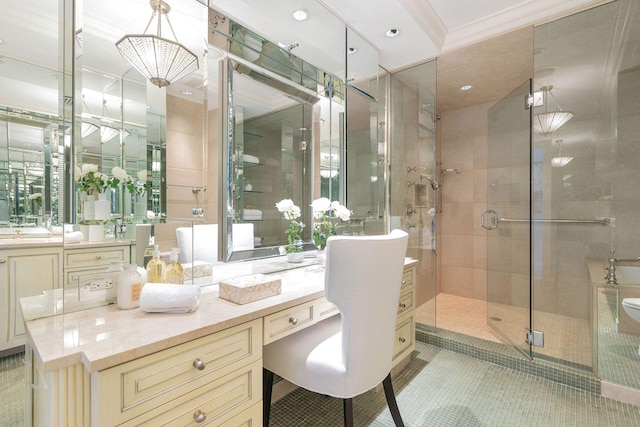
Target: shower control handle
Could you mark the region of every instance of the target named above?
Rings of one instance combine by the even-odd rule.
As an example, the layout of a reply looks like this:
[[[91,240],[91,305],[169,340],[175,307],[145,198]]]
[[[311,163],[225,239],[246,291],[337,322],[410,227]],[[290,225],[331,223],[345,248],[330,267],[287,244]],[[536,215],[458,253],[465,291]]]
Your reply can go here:
[[[498,220],[498,215],[496,211],[490,209],[486,209],[482,211],[481,218],[481,225],[484,229],[489,230],[493,230],[497,228],[499,219]],[[487,215],[491,215],[488,218],[489,222],[487,222]]]

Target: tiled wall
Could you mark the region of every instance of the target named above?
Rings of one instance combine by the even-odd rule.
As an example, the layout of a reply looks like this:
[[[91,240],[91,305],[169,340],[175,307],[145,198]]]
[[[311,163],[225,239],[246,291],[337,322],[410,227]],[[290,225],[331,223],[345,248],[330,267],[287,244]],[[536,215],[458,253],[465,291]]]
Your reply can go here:
[[[445,112],[441,114],[441,119],[438,123],[439,157],[443,169],[457,169],[462,173],[445,172],[440,190],[442,194],[441,213],[438,213],[439,270],[438,291],[471,298],[486,299],[486,231],[480,225],[480,215],[486,204],[486,181],[487,125],[487,110],[493,103],[488,103]]]
[[[176,218],[193,218],[191,211],[194,207],[205,208],[204,222],[212,223],[216,221],[217,179],[212,179],[211,175],[217,176],[217,168],[210,165],[217,165],[217,157],[216,132],[209,132],[208,145],[204,133],[205,122],[202,112],[202,104],[173,96],[167,96],[167,127],[166,131],[167,143],[167,217],[171,219]],[[160,251],[168,251],[177,245],[175,227],[191,225],[187,222],[169,221],[165,224],[154,225],[155,243],[160,245]],[[207,189],[194,194],[191,188],[206,185]],[[216,110],[212,110],[208,122],[214,126],[219,120],[211,120],[211,116],[216,116]]]

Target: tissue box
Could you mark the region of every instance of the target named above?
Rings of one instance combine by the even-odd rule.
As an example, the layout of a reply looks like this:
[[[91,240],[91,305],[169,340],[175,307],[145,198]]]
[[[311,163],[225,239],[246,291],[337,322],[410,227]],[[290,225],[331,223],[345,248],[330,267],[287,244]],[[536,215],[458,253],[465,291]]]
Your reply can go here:
[[[197,261],[197,260],[191,263],[182,263],[184,279],[189,279],[203,277],[207,277],[212,275],[212,264],[208,263],[204,261]]]
[[[277,279],[261,274],[254,274],[256,275],[245,276],[233,279],[226,280],[219,283],[219,297],[223,299],[231,301],[238,304],[244,304],[272,296],[281,294],[281,279]]]

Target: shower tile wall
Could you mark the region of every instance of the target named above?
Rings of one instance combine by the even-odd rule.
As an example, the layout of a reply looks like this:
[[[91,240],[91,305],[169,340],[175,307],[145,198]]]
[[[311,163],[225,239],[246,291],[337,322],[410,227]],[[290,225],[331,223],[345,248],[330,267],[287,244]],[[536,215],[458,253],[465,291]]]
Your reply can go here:
[[[210,218],[211,213],[215,215],[215,209],[207,212],[206,200],[214,200],[215,193],[201,192],[195,195],[192,191],[192,187],[202,185],[204,181],[204,165],[203,156],[204,150],[203,123],[201,111],[203,105],[174,96],[167,96],[167,127],[166,131],[167,139],[166,149],[167,153],[167,201],[167,217],[172,218],[192,218],[191,209],[197,206],[205,208],[207,222],[215,222],[215,218]],[[160,251],[167,251],[177,245],[175,227],[189,225],[182,222],[170,222],[163,224],[154,225],[155,243],[160,245]]]
[[[480,225],[480,214],[486,207],[486,191],[487,111],[493,103],[485,103],[442,113],[438,128],[439,146],[439,159],[445,169],[457,169],[462,173],[458,175],[451,172],[445,173],[442,188],[442,212],[438,214],[438,227],[440,247],[439,254],[439,269],[438,291],[459,296],[486,300],[486,231]]]

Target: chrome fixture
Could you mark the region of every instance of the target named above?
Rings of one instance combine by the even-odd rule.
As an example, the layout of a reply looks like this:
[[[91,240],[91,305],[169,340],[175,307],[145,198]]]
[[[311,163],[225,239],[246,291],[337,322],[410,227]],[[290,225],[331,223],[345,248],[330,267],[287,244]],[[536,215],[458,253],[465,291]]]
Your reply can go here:
[[[610,252],[610,256],[608,260],[609,266],[608,264],[608,268],[604,269],[607,270],[607,274],[605,277],[606,281],[607,279],[607,284],[617,285],[616,272],[616,266],[615,251],[613,248]]]
[[[444,169],[441,169],[440,172],[440,183],[443,184],[444,182],[445,174],[451,172],[456,173],[454,174],[459,175],[462,173],[458,169],[448,168]]]
[[[417,213],[417,210],[413,208],[411,204],[409,203],[408,202],[405,208],[405,212],[406,216],[409,216],[415,213]]]
[[[563,111],[553,95],[551,91],[554,87],[551,85],[540,88],[544,105],[544,112],[533,115],[533,128],[534,132],[546,136],[556,131],[574,116],[572,112]],[[549,105],[552,99],[555,103],[555,107],[550,105]]]
[[[421,174],[420,177],[421,180],[424,179],[428,180],[431,185],[432,189],[435,190],[439,189],[441,184],[439,183],[430,176],[429,175]]]
[[[143,34],[132,34],[123,36],[115,45],[121,54],[132,66],[146,77],[155,85],[161,88],[165,87],[198,69],[198,57],[179,42],[167,16],[171,9],[167,3],[161,0],[151,0],[150,5],[153,10],[151,17]],[[162,36],[162,16],[164,16],[175,41],[172,41]],[[157,16],[157,34],[146,34],[152,22]]]
[[[410,187],[416,185],[416,182],[412,181],[408,181],[407,183],[407,187]]]
[[[414,171],[417,171],[417,167],[407,167],[407,173]]]
[[[286,49],[289,53],[290,52],[295,48],[299,46],[299,44],[298,42],[294,42],[287,46],[286,45]]]

